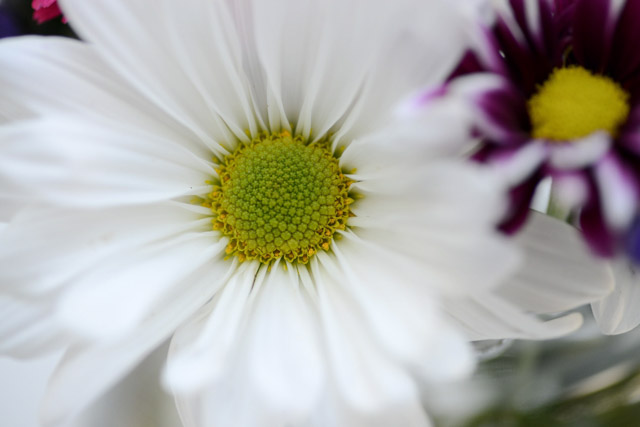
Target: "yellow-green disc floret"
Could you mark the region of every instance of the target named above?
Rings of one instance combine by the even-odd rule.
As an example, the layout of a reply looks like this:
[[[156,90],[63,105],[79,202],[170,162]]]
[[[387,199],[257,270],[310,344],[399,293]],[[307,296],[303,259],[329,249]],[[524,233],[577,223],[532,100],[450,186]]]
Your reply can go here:
[[[328,250],[336,230],[345,229],[352,200],[349,196],[349,187],[352,182],[342,174],[339,164],[326,143],[306,144],[302,138],[290,136],[287,132],[279,134],[262,136],[242,146],[222,160],[216,170],[219,178],[206,201],[214,213],[213,227],[229,237],[229,243],[226,249],[227,254],[237,256],[240,261],[255,259],[267,264],[278,258],[283,257],[290,262],[306,263],[318,250]]]

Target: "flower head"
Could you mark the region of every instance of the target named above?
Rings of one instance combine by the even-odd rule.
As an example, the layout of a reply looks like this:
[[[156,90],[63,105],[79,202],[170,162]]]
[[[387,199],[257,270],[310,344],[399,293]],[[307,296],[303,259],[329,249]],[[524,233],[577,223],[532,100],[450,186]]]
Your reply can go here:
[[[163,381],[175,394],[185,425],[320,425],[424,425],[428,422],[420,403],[419,383],[461,377],[474,366],[466,340],[439,306],[463,298],[467,309],[449,314],[472,329],[475,337],[541,337],[563,333],[580,323],[574,316],[543,323],[521,312],[507,297],[475,300],[514,271],[519,258],[493,227],[502,209],[500,189],[493,175],[456,156],[468,130],[458,124],[464,109],[455,101],[435,103],[422,120],[396,115],[396,104],[411,90],[444,82],[466,44],[458,14],[446,2],[326,1],[160,1],[151,11],[143,0],[65,0],[61,5],[88,44],[73,40],[26,38],[0,43],[2,97],[0,101],[0,160],[3,228],[0,234],[1,303],[12,322],[2,322],[0,349],[13,354],[32,355],[56,346],[68,349],[51,382],[43,416],[48,423],[58,422],[95,398],[164,341],[172,340]],[[30,84],[35,78],[48,83],[55,92],[40,93]]]
[[[638,270],[640,236],[638,232],[640,189],[638,138],[640,63],[635,45],[640,9],[636,1],[582,0],[557,1],[537,0],[510,0],[494,3],[495,21],[479,29],[478,45],[467,53],[451,77],[451,85],[472,98],[480,117],[476,131],[481,137],[481,145],[474,158],[498,168],[510,178],[510,207],[502,220],[501,228],[509,233],[518,230],[527,219],[532,198],[539,183],[549,176],[553,181],[552,210],[578,214],[582,234],[595,254],[605,257],[624,254],[614,261],[615,291],[603,300],[593,304],[594,315],[605,333],[625,332],[640,323],[637,306],[640,301]]]
[[[625,249],[632,258],[640,260],[634,251],[636,234],[631,232],[637,220],[640,185],[638,170],[637,130],[640,65],[634,45],[640,11],[637,2],[584,1],[511,0],[496,8],[496,19],[492,27],[481,30],[484,42],[476,52],[469,52],[453,76],[487,72],[484,89],[470,88],[482,116],[478,129],[483,138],[481,147],[475,156],[478,160],[511,170],[511,207],[502,224],[503,230],[514,231],[524,223],[536,185],[546,177],[553,177],[557,200],[567,209],[579,209],[583,233],[594,252],[603,256],[611,256]]]

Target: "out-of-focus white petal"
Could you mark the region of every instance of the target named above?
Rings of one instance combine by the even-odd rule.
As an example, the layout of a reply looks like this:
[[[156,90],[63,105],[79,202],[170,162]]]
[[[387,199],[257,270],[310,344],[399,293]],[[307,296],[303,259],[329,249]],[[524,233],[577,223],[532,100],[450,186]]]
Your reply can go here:
[[[580,140],[570,144],[557,144],[551,148],[549,161],[552,166],[561,170],[576,170],[594,164],[607,153],[612,143],[610,135],[603,131],[601,132],[595,132]]]
[[[492,173],[462,162],[441,161],[429,163],[424,169],[399,171],[381,169],[356,175],[363,179],[352,186],[364,193],[364,197],[354,203],[352,209],[356,216],[349,221],[359,237],[367,243],[389,252],[391,258],[404,258],[399,263],[424,271],[412,273],[415,281],[419,278],[443,294],[477,292],[496,285],[513,273],[519,264],[519,252],[508,241],[493,230],[503,206],[500,191],[502,184]]]
[[[97,401],[82,412],[68,427],[141,427],[145,426],[162,427],[176,427],[181,426],[173,396],[163,390],[159,382],[160,371],[166,359],[167,346],[163,345],[148,356],[137,367]]]
[[[637,201],[638,197],[637,193],[639,189],[636,183],[635,172],[626,167],[619,158],[612,154],[602,159],[594,168],[594,174],[596,182],[600,189],[599,194],[602,200],[602,207],[605,221],[615,230],[626,230],[637,214]]]
[[[608,296],[592,304],[592,309],[597,322],[603,333],[608,334],[618,334],[626,332],[636,327],[640,322],[640,274],[635,266],[626,260],[616,260],[613,265],[613,269],[615,284],[613,292]]]
[[[51,305],[39,301],[23,300],[0,294],[0,353],[14,357],[27,358],[39,357],[55,350],[62,349],[69,338],[63,331],[59,324],[52,320],[52,310]]]
[[[582,315],[574,313],[555,319],[547,321],[539,320],[506,300],[488,293],[474,298],[455,298],[449,299],[444,303],[445,308],[455,324],[461,329],[470,340],[502,339],[509,338],[532,339],[546,339],[559,337],[575,330],[582,325]]]
[[[41,427],[38,417],[38,411],[48,380],[62,355],[59,351],[48,356],[30,360],[16,360],[0,356],[0,377],[2,381],[0,385],[0,412],[3,424],[9,426],[32,427]]]
[[[45,427],[54,426],[68,421],[81,410],[91,403],[129,372],[142,360],[172,334],[178,327],[211,298],[210,285],[216,276],[205,275],[198,280],[174,293],[150,316],[129,335],[118,340],[98,342],[88,346],[76,344],[67,351],[49,383],[43,406],[41,419]]]
[[[606,261],[594,257],[589,251],[575,228],[554,218],[531,211],[529,222],[515,239],[524,252],[524,263],[515,276],[507,281],[495,292],[523,309],[541,313],[550,313],[566,311],[597,300],[609,294],[613,288],[613,280],[609,265]]]

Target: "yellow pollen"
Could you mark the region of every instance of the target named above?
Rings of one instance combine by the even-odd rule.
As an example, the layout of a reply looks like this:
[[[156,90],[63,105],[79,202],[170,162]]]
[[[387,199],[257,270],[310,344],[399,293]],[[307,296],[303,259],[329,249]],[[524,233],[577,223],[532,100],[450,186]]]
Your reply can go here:
[[[543,138],[548,140],[562,142],[584,137],[596,131],[605,131],[612,135],[616,134],[619,126],[624,123],[630,110],[628,100],[630,95],[610,78],[600,75],[595,75],[581,67],[573,66],[571,67],[555,69],[548,79],[528,101],[528,109],[532,127],[532,133],[535,138]]]

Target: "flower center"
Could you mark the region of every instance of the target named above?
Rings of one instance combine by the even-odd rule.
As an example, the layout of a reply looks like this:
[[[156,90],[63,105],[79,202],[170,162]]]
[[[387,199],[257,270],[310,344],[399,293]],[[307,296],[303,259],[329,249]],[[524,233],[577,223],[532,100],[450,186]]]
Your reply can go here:
[[[239,148],[220,162],[217,171],[219,179],[207,201],[215,215],[212,227],[230,238],[226,251],[230,255],[236,255],[240,261],[255,259],[267,264],[281,257],[291,262],[305,263],[319,250],[328,250],[336,230],[345,228],[349,213],[349,205],[353,202],[348,193],[352,182],[342,174],[337,158],[333,156],[327,141],[308,144],[300,137],[291,137],[289,133],[285,132],[280,134],[264,135]]]
[[[629,113],[628,94],[615,82],[607,77],[593,74],[581,67],[573,67],[555,69],[548,79],[528,101],[528,108],[535,138],[542,138],[554,141],[565,141],[583,137],[599,130],[607,131],[610,135],[615,135],[618,127],[625,121]]]

